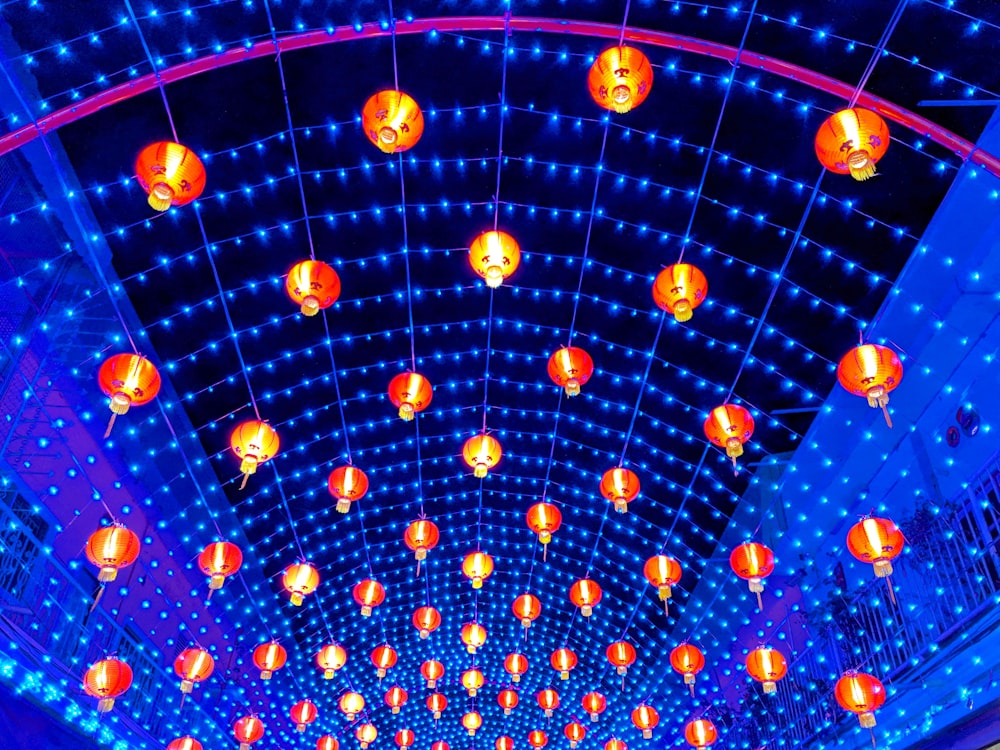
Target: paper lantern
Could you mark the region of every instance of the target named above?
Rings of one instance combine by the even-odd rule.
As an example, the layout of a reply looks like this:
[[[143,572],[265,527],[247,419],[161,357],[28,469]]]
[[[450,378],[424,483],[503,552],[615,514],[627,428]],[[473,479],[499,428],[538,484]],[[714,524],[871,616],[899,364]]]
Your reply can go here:
[[[426,682],[427,689],[435,689],[437,681],[444,675],[445,669],[443,664],[439,661],[433,659],[424,661],[421,666],[420,671]]]
[[[332,497],[337,501],[336,511],[343,514],[349,511],[351,503],[361,499],[366,495],[369,487],[369,482],[365,472],[352,465],[344,465],[334,469],[328,477],[328,489]]]
[[[300,305],[300,311],[303,315],[311,317],[330,307],[338,300],[341,293],[341,281],[335,270],[325,262],[313,260],[304,260],[294,265],[288,272],[285,287],[288,297],[294,302]]]
[[[241,717],[234,722],[233,728],[234,736],[240,743],[239,750],[249,750],[251,745],[261,739],[264,733],[264,726],[261,720],[255,715]]]
[[[842,387],[853,395],[866,398],[870,407],[882,409],[887,424],[891,429],[892,423],[887,407],[889,400],[889,393],[899,385],[903,376],[903,369],[900,359],[890,348],[876,344],[864,344],[852,349],[843,356],[838,364],[837,373],[838,380]]]
[[[635,473],[628,469],[618,467],[610,469],[604,472],[600,485],[600,492],[606,499],[614,503],[616,512],[626,513],[628,503],[636,498],[640,490],[640,482],[638,477]]]
[[[849,174],[857,181],[866,180],[875,174],[877,162],[886,154],[889,144],[889,130],[883,118],[873,111],[858,107],[853,107],[836,112],[826,119],[815,136],[815,148],[818,159],[825,168],[839,174]]]
[[[431,746],[431,750],[450,750],[448,743],[442,740],[434,742]]]
[[[462,725],[467,731],[470,737],[474,737],[476,732],[482,725],[482,717],[476,710],[464,713],[461,720]]]
[[[421,606],[414,611],[412,618],[413,626],[418,629],[420,639],[426,639],[430,633],[436,630],[441,625],[441,616],[439,611],[433,606]]]
[[[730,565],[734,572],[741,578],[748,581],[750,591],[757,595],[758,609],[762,609],[761,593],[763,589],[763,579],[770,575],[774,568],[774,554],[766,545],[754,542],[745,542],[736,546],[730,554]]]
[[[427,697],[426,703],[427,707],[432,713],[435,720],[440,719],[442,713],[447,706],[447,699],[442,693],[434,693]]]
[[[166,750],[203,750],[203,745],[197,740],[190,736],[184,736],[186,737],[177,738],[173,740],[167,745]]]
[[[332,679],[337,671],[346,666],[347,656],[346,650],[340,645],[333,642],[322,647],[317,653],[315,659],[317,666],[323,670],[323,677],[327,680]]]
[[[362,695],[353,691],[348,691],[341,696],[338,703],[340,711],[345,714],[347,721],[353,721],[357,715],[363,711],[366,703]]]
[[[513,613],[520,621],[522,625],[526,629],[530,627],[532,622],[540,616],[541,610],[541,604],[539,598],[529,593],[524,593],[516,598],[513,603],[512,608]]]
[[[408,548],[414,551],[417,562],[417,575],[419,575],[421,561],[426,559],[427,552],[435,547],[439,540],[439,529],[432,521],[422,518],[411,522],[404,533],[404,542]]]
[[[781,652],[768,646],[762,646],[749,652],[746,658],[747,673],[755,680],[763,684],[763,693],[772,694],[776,692],[776,683],[787,674],[787,661]]]
[[[463,458],[467,465],[474,470],[474,475],[477,479],[486,477],[489,471],[497,465],[502,456],[502,449],[500,443],[490,435],[483,433],[469,438],[465,443],[463,449]]]
[[[378,606],[385,600],[385,591],[383,586],[379,582],[369,579],[364,579],[353,587],[353,597],[357,604],[361,605],[361,613],[362,617],[371,617],[374,608]]]
[[[567,680],[569,677],[569,672],[576,667],[578,660],[576,654],[569,648],[564,647],[554,650],[550,657],[551,666],[558,672],[561,680]]]
[[[465,576],[471,580],[473,589],[480,589],[484,580],[488,578],[493,572],[494,566],[492,557],[483,552],[479,551],[467,554],[463,561],[462,569]]]
[[[647,57],[638,49],[620,44],[603,51],[591,66],[588,76],[588,89],[594,101],[603,108],[622,114],[628,112],[642,103],[649,94],[653,81],[653,70]]]
[[[497,288],[517,270],[520,260],[520,246],[510,234],[502,231],[486,231],[477,236],[470,245],[469,260],[473,269],[486,283],[489,288]]]
[[[519,683],[522,675],[525,674],[528,668],[528,661],[526,657],[519,653],[509,653],[505,659],[504,664],[504,668],[511,676],[512,682]]]
[[[660,554],[649,558],[644,565],[643,573],[649,583],[657,588],[660,600],[664,602],[664,608],[665,614],[669,615],[668,604],[672,594],[672,587],[678,584],[682,574],[682,568],[677,560],[664,554]]]
[[[339,750],[339,740],[332,735],[324,735],[317,740],[317,750]]]
[[[559,707],[560,703],[558,692],[551,688],[546,688],[537,693],[536,698],[538,704],[543,710],[545,717],[552,717],[553,711]]]
[[[318,587],[320,580],[319,573],[310,563],[300,562],[288,566],[283,573],[282,581],[285,591],[290,594],[290,601],[293,606],[301,606],[305,597],[314,592]]]
[[[103,584],[114,581],[119,570],[131,565],[137,560],[141,547],[138,535],[118,523],[99,528],[89,536],[85,549],[85,553],[89,561],[99,568],[98,581]]]
[[[215,664],[214,659],[207,650],[197,647],[192,647],[181,652],[174,661],[174,671],[182,681],[180,687],[182,694],[187,694],[191,693],[195,684],[204,681],[213,673]]]
[[[412,730],[405,728],[397,731],[394,737],[394,740],[400,750],[409,750],[413,745],[415,741],[415,734]]]
[[[543,547],[543,561],[547,559],[547,546],[551,542],[553,534],[560,528],[562,520],[562,514],[556,505],[546,502],[539,502],[529,508],[526,515],[527,525],[537,536]]]
[[[641,704],[631,711],[631,719],[636,728],[640,730],[644,739],[650,739],[652,736],[652,730],[659,724],[659,715],[655,708],[646,704]]]
[[[748,410],[741,406],[733,404],[726,404],[714,408],[705,421],[703,427],[706,438],[715,445],[725,449],[727,456],[731,458],[735,472],[737,458],[743,454],[743,444],[749,440],[754,430],[754,419]]]
[[[401,707],[408,701],[408,694],[406,690],[397,685],[392,687],[384,693],[384,701],[390,708],[392,714],[399,714]]]
[[[867,515],[850,529],[847,536],[847,547],[851,554],[859,561],[872,564],[877,578],[887,578],[890,597],[895,604],[895,597],[892,585],[888,579],[893,571],[891,560],[897,557],[903,550],[905,539],[902,533],[892,520]]]
[[[467,690],[469,697],[475,697],[484,684],[484,677],[482,672],[477,668],[471,668],[464,671],[461,677],[461,682],[463,686]]]
[[[571,586],[569,593],[569,597],[572,603],[579,608],[580,614],[584,617],[591,617],[593,609],[601,600],[603,595],[600,585],[590,579],[580,579]]]
[[[133,671],[127,663],[115,657],[109,657],[96,662],[88,668],[83,677],[83,687],[86,694],[99,699],[97,708],[99,713],[106,713],[112,710],[115,699],[119,697],[129,689],[133,680]]]
[[[593,360],[587,352],[579,347],[568,346],[557,349],[550,357],[548,363],[548,373],[552,381],[558,386],[563,387],[567,396],[572,397],[579,395],[582,385],[586,384],[592,375],[594,368]]]
[[[431,385],[427,378],[416,372],[405,372],[397,375],[390,381],[388,392],[390,400],[398,410],[398,415],[405,421],[411,421],[415,418],[415,414],[422,412],[431,402],[433,393]]]
[[[297,732],[301,733],[305,732],[306,726],[316,720],[317,716],[317,708],[314,703],[308,700],[302,700],[295,704],[290,710],[290,716]]]
[[[376,673],[379,680],[386,676],[387,670],[395,666],[398,660],[398,655],[395,649],[388,645],[382,645],[373,649],[370,658],[377,671]]]
[[[413,147],[419,141],[424,129],[424,119],[420,108],[410,95],[396,90],[383,90],[371,96],[365,103],[362,110],[362,126],[370,142],[385,153],[402,153]]]
[[[101,389],[110,399],[109,407],[111,416],[103,438],[109,437],[117,416],[126,414],[131,406],[141,406],[153,400],[158,393],[161,385],[161,379],[156,367],[146,358],[137,354],[122,353],[112,356],[103,362],[98,372],[98,382]]]
[[[690,643],[682,643],[672,650],[670,656],[670,663],[674,670],[683,676],[685,685],[689,685],[692,697],[694,694],[695,675],[705,667],[705,658],[700,649]]]
[[[505,716],[511,715],[512,709],[518,705],[519,699],[517,692],[511,689],[504,689],[499,692],[497,698],[499,706],[501,707]]]
[[[495,750],[514,750],[514,743],[511,737],[505,735],[497,738],[495,742]]]
[[[636,658],[636,650],[631,644],[625,641],[620,641],[610,644],[606,651],[606,655],[609,661],[616,669],[617,674],[624,676],[627,672],[627,668],[635,662]]]
[[[587,730],[584,726],[575,721],[565,724],[564,730],[564,734],[569,741],[571,750],[576,748],[579,742],[580,742],[585,738]]]
[[[250,420],[239,425],[232,433],[230,437],[230,443],[232,451],[241,459],[240,472],[244,476],[239,489],[244,488],[250,475],[256,473],[258,466],[273,458],[279,450],[280,442],[277,432],[266,422],[258,420]]]
[[[252,658],[254,665],[260,672],[260,680],[270,680],[274,672],[280,669],[287,663],[287,652],[285,648],[276,642],[272,642],[259,644],[253,651]]]
[[[599,715],[605,711],[607,705],[605,696],[598,692],[594,691],[586,694],[582,697],[581,702],[583,709],[589,716],[592,722],[597,722]]]
[[[529,732],[528,739],[529,745],[536,750],[541,750],[547,743],[548,739],[546,733],[540,730],[534,730]]]
[[[355,736],[360,744],[361,750],[366,750],[376,740],[378,735],[377,728],[373,725],[369,723],[359,725],[355,731]]]
[[[884,686],[881,681],[872,675],[863,672],[847,671],[838,681],[835,686],[835,698],[842,708],[857,715],[861,727],[871,729],[876,726],[874,711],[884,705],[886,697]]]
[[[485,644],[487,637],[487,631],[479,624],[475,622],[463,624],[460,634],[460,638],[465,645],[469,654],[474,654]]]
[[[204,166],[198,156],[190,149],[180,144],[168,141],[159,141],[151,144],[142,149],[138,155],[135,165],[136,176],[140,186],[148,195],[147,204],[156,211],[162,212],[173,206],[183,206],[197,199],[203,192],[206,181],[206,174]]]
[[[223,585],[226,578],[238,572],[243,562],[243,557],[240,548],[234,544],[224,541],[210,543],[199,555],[198,564],[203,574],[210,576],[209,588],[210,592],[220,589]]]
[[[697,719],[686,723],[684,732],[685,738],[689,744],[696,748],[706,748],[715,743],[718,738],[718,733],[716,728],[710,720],[706,719]]]
[[[604,746],[604,750],[627,750],[627,744],[623,741],[617,738],[612,738],[606,742]]]
[[[673,315],[678,322],[688,322],[693,316],[693,310],[707,298],[707,280],[703,272],[695,266],[685,263],[679,263],[668,266],[661,270],[654,281],[652,292],[654,302],[661,309]]]

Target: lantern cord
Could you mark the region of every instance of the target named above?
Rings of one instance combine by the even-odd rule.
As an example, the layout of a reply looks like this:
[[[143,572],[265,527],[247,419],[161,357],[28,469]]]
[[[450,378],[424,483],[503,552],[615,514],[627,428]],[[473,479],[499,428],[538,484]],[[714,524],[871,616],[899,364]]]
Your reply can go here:
[[[620,33],[618,41],[618,46],[621,47],[624,41],[624,37],[627,27],[627,21],[629,13],[630,8],[631,0],[626,0],[625,8],[624,12],[624,16]]]
[[[415,353],[415,334],[413,310],[413,298],[410,263],[409,259],[408,230],[406,215],[406,198],[403,155],[399,153],[399,164],[401,199],[401,216],[403,236],[403,253],[407,291],[407,301],[410,338],[411,372],[417,372]],[[420,465],[418,455],[418,470]],[[419,439],[417,444],[419,452]]]
[[[505,22],[504,39],[504,45],[500,99],[497,171],[496,184],[494,198],[495,208],[494,212],[493,231],[497,231],[500,205],[500,188],[503,159],[503,141],[508,61],[510,37],[511,37],[510,22],[512,10],[509,2],[504,17]]]
[[[130,0],[123,0],[132,23],[135,28],[147,59],[150,64],[156,79],[158,89],[160,93],[174,142],[180,143],[170,108],[166,97],[165,86],[161,78],[159,70],[148,46],[132,7]]]
[[[396,19],[394,13],[393,4],[392,0],[388,0],[389,20],[391,35],[392,59],[393,66],[394,86],[396,92],[399,93],[399,84],[397,58],[397,52]]]
[[[908,0],[901,0],[896,8],[873,51],[870,59],[863,74],[848,103],[848,108],[853,108],[864,89],[870,76],[882,54],[906,7]]]

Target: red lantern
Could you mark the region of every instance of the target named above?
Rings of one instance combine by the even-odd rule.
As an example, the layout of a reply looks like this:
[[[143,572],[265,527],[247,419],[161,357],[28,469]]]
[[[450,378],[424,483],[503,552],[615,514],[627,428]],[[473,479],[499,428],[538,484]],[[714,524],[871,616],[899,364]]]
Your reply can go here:
[[[673,558],[663,554],[659,554],[648,559],[644,566],[643,573],[650,584],[657,587],[660,600],[664,602],[665,614],[669,615],[668,602],[672,595],[672,587],[678,584],[682,574],[682,570],[678,561]]]
[[[317,750],[339,750],[339,740],[335,737],[331,735],[326,735],[319,738],[317,742]]]
[[[474,737],[476,732],[482,725],[482,717],[477,711],[471,711],[464,714],[461,721],[463,726],[467,731],[470,737]]]
[[[400,153],[406,151],[416,145],[424,131],[424,119],[420,108],[410,95],[396,90],[383,90],[371,96],[366,102],[362,110],[362,126],[370,142],[385,153]]]
[[[892,423],[887,407],[890,399],[888,394],[898,386],[903,376],[903,367],[897,355],[890,348],[876,344],[865,344],[854,348],[845,354],[838,363],[837,374],[838,380],[842,387],[853,395],[866,398],[870,407],[882,409],[887,424],[891,429]]]
[[[774,571],[774,554],[766,545],[754,542],[744,542],[732,550],[730,557],[730,565],[734,572],[741,578],[749,582],[749,590],[757,595],[758,609],[762,609],[761,593],[763,589],[763,580]]]
[[[482,582],[491,575],[494,568],[493,558],[486,553],[477,551],[472,553],[467,554],[463,561],[462,571],[464,575],[472,581],[472,588],[477,589],[482,588]]]
[[[469,697],[475,697],[484,684],[484,677],[481,671],[477,668],[471,668],[462,673],[461,680],[462,684],[467,690]]]
[[[202,682],[214,672],[214,659],[207,650],[200,648],[188,648],[181,652],[175,660],[173,665],[175,672],[182,680],[180,689],[183,694],[188,694],[192,692],[194,684]]]
[[[422,412],[431,402],[433,393],[431,385],[427,378],[418,373],[411,372],[397,374],[389,384],[388,392],[390,400],[398,409],[398,415],[405,421],[412,421],[417,413]]]
[[[602,591],[600,586],[594,581],[590,579],[580,579],[573,584],[570,589],[569,596],[572,603],[579,608],[580,614],[584,617],[591,617],[593,609],[602,599]]]
[[[707,297],[707,280],[703,272],[695,266],[685,263],[679,263],[668,266],[659,272],[654,282],[652,293],[655,304],[664,311],[673,315],[678,322],[688,322],[693,316],[693,309],[699,306]]]
[[[112,413],[104,437],[109,437],[117,416],[126,414],[131,406],[139,406],[150,402],[159,392],[161,379],[156,367],[147,359],[141,355],[123,353],[112,356],[101,365],[98,374],[98,382],[101,389],[111,400],[109,406]]]
[[[825,120],[815,136],[815,148],[818,159],[825,168],[840,174],[850,174],[855,180],[864,181],[876,173],[876,164],[885,154],[889,145],[889,131],[885,122],[876,112],[858,107],[838,111]]]
[[[203,745],[197,740],[190,736],[186,736],[172,740],[167,746],[165,750],[203,750]]]
[[[637,497],[640,490],[640,482],[638,476],[630,470],[621,467],[609,469],[603,474],[600,486],[600,492],[607,499],[615,504],[615,510],[620,513],[626,513],[628,503]]]
[[[525,674],[528,668],[528,662],[526,657],[519,653],[510,653],[505,659],[504,664],[504,668],[511,676],[512,682],[516,683],[520,682],[521,675]]]
[[[586,728],[582,725],[575,721],[567,724],[564,728],[564,734],[569,741],[571,750],[576,748],[579,742],[585,738],[586,734]]]
[[[436,681],[442,677],[445,671],[444,666],[440,661],[434,660],[426,660],[421,666],[420,670],[422,675],[426,681],[426,685],[428,689],[434,689],[436,686]]]
[[[392,686],[384,695],[384,701],[390,708],[392,714],[398,714],[401,707],[408,701],[408,694],[406,690],[398,686]]]
[[[312,593],[317,589],[320,579],[318,572],[309,562],[293,563],[285,569],[282,580],[284,589],[290,594],[290,601],[293,606],[301,606],[306,596]]]
[[[875,677],[864,672],[847,671],[838,681],[835,686],[835,698],[842,708],[858,715],[860,727],[872,729],[876,724],[874,711],[884,705],[886,697],[884,685]]]
[[[415,734],[412,730],[405,728],[397,731],[394,738],[399,750],[409,750],[413,745],[415,741]]]
[[[597,722],[599,715],[605,711],[606,707],[606,699],[604,695],[596,691],[585,694],[581,701],[583,710],[588,713],[592,722]]]
[[[347,654],[345,649],[341,645],[334,643],[330,643],[321,648],[317,653],[315,658],[317,666],[323,670],[323,677],[328,680],[333,678],[336,672],[345,666],[347,659]]]
[[[754,430],[754,419],[748,410],[741,406],[732,404],[726,404],[713,409],[704,423],[704,433],[709,441],[715,445],[725,449],[727,456],[731,458],[735,471],[736,465],[736,459],[743,454],[743,444],[749,440]]]
[[[274,672],[283,667],[287,660],[287,653],[286,649],[276,642],[258,644],[252,655],[252,660],[255,666],[260,672],[260,680],[270,680]]]
[[[463,449],[463,457],[467,465],[474,470],[474,477],[479,478],[485,478],[489,470],[497,465],[502,456],[502,449],[500,443],[490,435],[483,433],[469,438],[465,443]]]
[[[439,529],[432,521],[425,519],[419,519],[410,523],[404,534],[404,542],[408,548],[414,551],[417,562],[417,575],[419,575],[421,561],[426,559],[427,552],[435,547],[439,540]]]
[[[505,735],[497,738],[495,742],[495,750],[514,750],[514,746],[513,739],[510,737]]]
[[[674,670],[683,676],[685,685],[690,686],[690,692],[693,697],[696,674],[705,667],[705,659],[703,653],[695,646],[688,643],[683,643],[671,650],[670,663]]]
[[[621,641],[610,644],[606,651],[606,655],[610,663],[616,667],[617,674],[624,676],[627,672],[627,668],[635,662],[636,658],[636,650],[631,644],[625,641]]]
[[[479,623],[473,622],[464,624],[461,630],[460,636],[462,641],[466,646],[468,653],[473,654],[484,645],[487,638],[487,631]]]
[[[441,616],[439,611],[432,606],[421,606],[415,610],[412,619],[414,627],[418,629],[419,635],[421,639],[426,639],[430,633],[436,630],[441,625]]]
[[[550,662],[552,666],[559,673],[561,681],[569,679],[569,672],[577,665],[578,661],[576,654],[568,648],[564,647],[553,651],[550,657]]]
[[[345,465],[334,469],[328,477],[328,489],[332,497],[337,500],[336,509],[338,513],[347,513],[352,502],[359,500],[365,496],[369,487],[369,482],[365,473],[352,465]]]
[[[307,725],[316,720],[317,716],[317,709],[314,703],[308,700],[302,700],[294,705],[290,710],[290,714],[292,721],[295,725],[296,731],[300,733],[304,733]]]
[[[717,741],[718,737],[717,729],[711,721],[706,719],[699,719],[688,722],[685,726],[685,738],[689,744],[696,748],[700,749],[709,747]]]
[[[604,748],[606,750],[627,750],[627,744],[623,741],[616,738],[612,738],[605,743]]]
[[[534,730],[529,733],[528,738],[529,745],[536,750],[541,750],[547,743],[548,739],[546,733],[540,730]]]
[[[373,649],[370,658],[377,670],[377,676],[380,680],[386,675],[387,671],[396,665],[398,658],[396,650],[388,645],[382,645]]]
[[[532,622],[540,616],[541,610],[541,604],[539,599],[535,596],[529,593],[524,593],[516,598],[513,603],[512,608],[513,613],[520,621],[524,628],[530,628]]]
[[[86,694],[99,699],[98,708],[99,713],[106,713],[112,710],[115,699],[119,697],[129,689],[133,680],[133,672],[129,665],[120,659],[113,657],[109,657],[98,661],[88,668],[83,677],[83,687]]]
[[[644,704],[640,704],[631,713],[631,719],[636,728],[640,730],[644,739],[650,739],[652,736],[652,730],[659,724],[659,716],[657,711],[651,706]]]
[[[198,198],[204,190],[206,179],[205,169],[199,157],[191,150],[180,144],[168,141],[159,141],[146,146],[138,155],[135,165],[136,176],[141,187],[148,195],[148,205],[156,211],[162,212],[173,206],[182,206],[190,203]]]
[[[626,113],[638,106],[644,101],[650,92],[653,80],[653,70],[647,57],[637,48],[620,45],[603,51],[591,66],[588,76],[588,88],[594,101],[603,108],[619,113]]]
[[[259,420],[250,420],[239,425],[230,436],[230,444],[233,451],[241,460],[240,471],[244,475],[239,489],[244,488],[250,475],[256,473],[258,466],[273,458],[279,450],[280,442],[277,432],[267,423]]]
[[[489,288],[497,288],[518,268],[520,260],[520,246],[510,234],[502,231],[486,231],[476,237],[470,245],[469,261],[473,269],[486,283]]]
[[[234,737],[240,742],[239,750],[250,750],[250,745],[262,739],[264,732],[264,726],[260,719],[255,715],[251,715],[242,717],[235,722],[233,726]]]
[[[536,534],[543,547],[543,561],[547,559],[547,546],[551,542],[552,536],[561,526],[562,516],[557,506],[546,502],[541,502],[529,507],[526,518],[528,527]]]
[[[370,579],[366,579],[356,584],[353,590],[353,596],[357,604],[361,605],[361,613],[362,617],[371,617],[373,608],[378,606],[385,600],[385,594],[384,587],[378,582]]]
[[[442,713],[447,706],[447,699],[442,693],[434,693],[427,697],[426,703],[427,707],[432,713],[435,720],[440,719]]]
[[[512,709],[518,705],[519,699],[517,692],[511,689],[503,689],[498,694],[498,703],[503,710],[503,714],[507,716],[511,715]]]
[[[361,750],[366,750],[376,740],[378,735],[377,728],[368,722],[359,726],[355,732],[355,736],[360,744]]]
[[[220,589],[227,577],[236,573],[240,569],[243,559],[242,553],[239,547],[229,542],[222,541],[209,544],[199,555],[198,563],[203,574],[210,576],[209,588],[210,592]]]
[[[104,584],[115,580],[119,570],[133,564],[138,557],[141,546],[137,535],[120,524],[101,527],[91,534],[86,545],[85,552],[89,561],[99,568],[98,581]]]
[[[892,520],[870,516],[866,516],[850,529],[847,536],[847,546],[851,554],[861,562],[872,563],[876,577],[889,579],[893,571],[891,560],[898,556],[902,551],[906,539]],[[895,597],[891,582],[887,582],[891,600],[895,603]]]
[[[305,260],[293,265],[286,278],[286,293],[292,301],[300,305],[300,310],[303,315],[311,317],[332,306],[339,298],[341,291],[341,281],[335,270],[325,262],[313,260]]]
[[[450,750],[448,743],[442,740],[434,742],[431,746],[431,750]]]
[[[746,659],[747,671],[753,679],[763,684],[763,693],[772,694],[776,692],[776,683],[787,674],[787,663],[782,653],[770,647],[763,646],[749,652]]]
[[[338,706],[348,721],[353,721],[359,713],[364,710],[365,702],[363,696],[356,692],[350,691],[343,694],[339,700]]]
[[[572,397],[579,395],[582,385],[586,384],[592,375],[594,368],[593,360],[586,351],[578,347],[567,346],[556,350],[550,357],[548,363],[548,374],[555,384],[564,388],[567,396]]]
[[[539,705],[543,710],[546,717],[551,717],[555,709],[559,707],[560,703],[558,692],[551,688],[545,688],[536,695],[536,699]]]

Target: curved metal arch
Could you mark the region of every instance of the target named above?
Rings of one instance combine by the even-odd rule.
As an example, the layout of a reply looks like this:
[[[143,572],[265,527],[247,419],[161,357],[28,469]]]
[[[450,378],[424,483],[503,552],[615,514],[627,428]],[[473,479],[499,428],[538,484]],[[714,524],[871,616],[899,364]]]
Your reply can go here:
[[[249,60],[332,43],[389,37],[393,31],[377,22],[285,35],[274,40],[237,48],[185,62],[113,87],[64,108],[0,137],[0,156],[17,149],[40,136],[156,87]],[[741,63],[795,81],[849,100],[855,89],[848,84],[810,69],[759,53],[694,37],[656,30],[629,28],[624,33],[624,40],[725,60],[735,66],[738,55]],[[447,16],[412,20],[396,26],[396,34],[420,34],[434,31],[455,32],[516,30],[592,37],[617,40],[622,31],[619,26],[602,23],[549,18],[486,16]],[[862,92],[857,103],[945,147],[965,161],[971,160],[996,177],[1000,177],[1000,159],[934,122],[883,98]]]

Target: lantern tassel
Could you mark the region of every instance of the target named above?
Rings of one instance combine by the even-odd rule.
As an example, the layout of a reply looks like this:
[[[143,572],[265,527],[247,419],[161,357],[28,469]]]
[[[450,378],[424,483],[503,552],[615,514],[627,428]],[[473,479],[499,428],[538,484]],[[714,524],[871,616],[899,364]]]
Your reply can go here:
[[[547,562],[547,549],[548,545],[543,543],[542,545],[543,547],[543,562]]]
[[[693,698],[695,694],[695,687],[693,679],[689,684],[690,693]]]
[[[97,606],[105,590],[105,585],[100,585],[90,608],[90,612],[93,612]]]
[[[893,427],[892,421],[889,413],[887,408],[888,398],[884,404],[880,402],[881,408],[887,424],[890,429]]]
[[[214,591],[215,590],[210,587],[205,601],[207,603],[206,604],[211,601]]]
[[[417,559],[416,572],[415,577],[420,577],[421,562],[420,558]]]
[[[243,478],[241,483],[239,487],[240,491],[244,489],[247,483],[249,477],[249,473],[243,473]]]
[[[179,704],[179,708],[183,708],[183,707],[187,693],[183,692],[181,694],[181,699]]]
[[[104,439],[109,438],[116,420],[117,416],[117,412],[112,412],[106,430],[104,434]]]
[[[664,599],[664,608],[665,616],[669,618],[669,601],[668,599]]]
[[[757,590],[756,594],[758,605],[758,611],[762,611],[762,601],[761,592]]]
[[[873,749],[877,750],[877,747],[876,738],[874,734],[874,729],[870,728],[871,739],[872,743]]]
[[[893,586],[890,577],[886,577],[887,586],[890,600],[893,606],[898,606],[897,601],[895,597]]]

